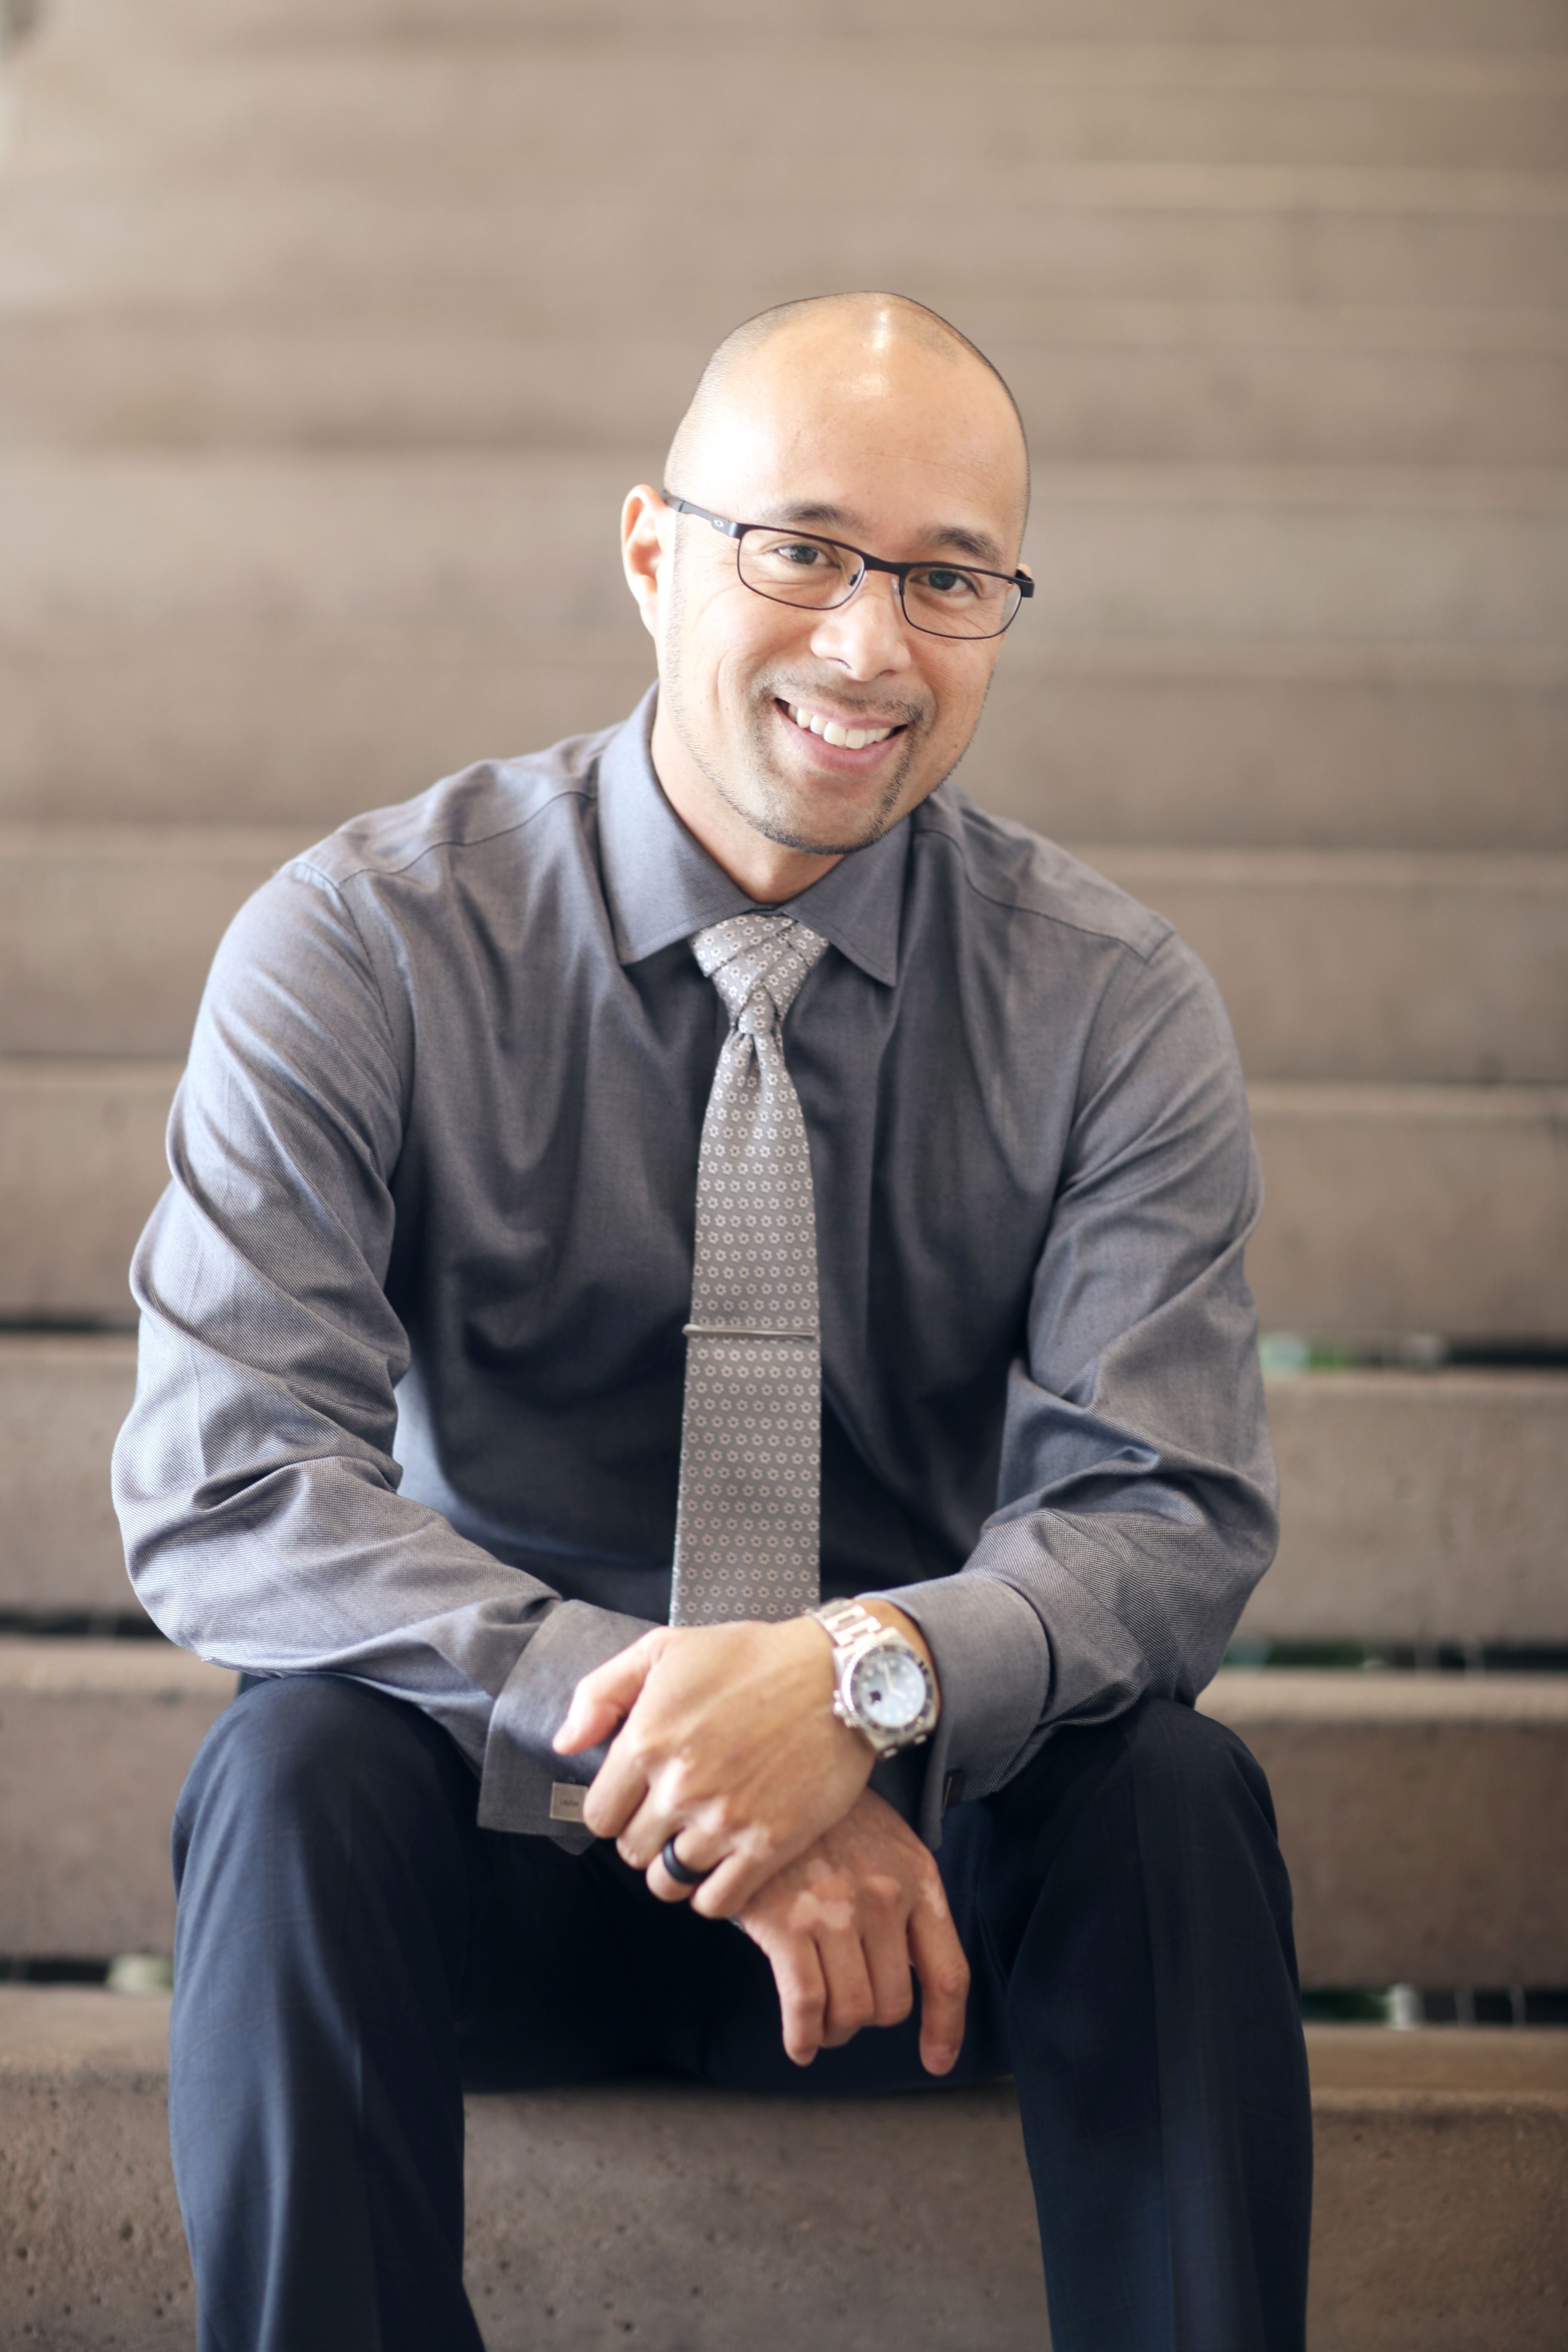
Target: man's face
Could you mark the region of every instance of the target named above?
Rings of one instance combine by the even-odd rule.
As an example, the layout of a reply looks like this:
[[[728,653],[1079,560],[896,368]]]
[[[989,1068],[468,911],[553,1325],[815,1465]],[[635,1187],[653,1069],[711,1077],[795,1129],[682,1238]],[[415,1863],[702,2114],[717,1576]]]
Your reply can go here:
[[[655,767],[683,814],[708,794],[771,843],[827,856],[864,847],[923,799],[958,763],[980,717],[1001,641],[942,639],[907,623],[891,577],[868,572],[850,603],[826,613],[773,603],[739,579],[734,542],[700,520],[659,510],[657,584],[643,606],[658,638],[661,692],[654,743]],[[896,561],[950,559],[1011,572],[1016,562],[1024,498],[1022,445],[1001,387],[973,363],[898,344],[846,370],[843,352],[787,336],[754,362],[689,458],[670,489],[736,521],[794,525]],[[823,727],[874,736],[858,747],[826,740]]]

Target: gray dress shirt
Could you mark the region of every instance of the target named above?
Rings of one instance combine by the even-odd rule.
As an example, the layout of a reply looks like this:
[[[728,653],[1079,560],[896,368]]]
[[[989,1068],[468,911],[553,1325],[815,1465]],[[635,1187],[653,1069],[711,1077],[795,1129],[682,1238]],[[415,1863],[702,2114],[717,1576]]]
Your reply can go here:
[[[548,1745],[578,1677],[668,1615],[700,1132],[726,1018],[687,940],[750,904],[674,815],[651,770],[652,693],[623,728],[452,777],[414,802],[362,817],[281,870],[241,911],[216,957],[168,1135],[173,1177],[134,1257],[142,1329],[137,1399],[115,1453],[116,1496],[136,1590],[159,1625],[204,1657],[257,1674],[340,1671],[413,1701],[446,1727],[479,1773],[487,1825],[587,1842],[549,1817],[552,1782],[591,1778],[598,1759],[557,1759]],[[944,1704],[936,1738],[880,1771],[878,1783],[934,1843],[950,1774],[974,1797],[1005,1783],[1059,1725],[1110,1717],[1149,1691],[1190,1700],[1206,1681],[1276,1540],[1275,1488],[1242,1250],[1261,1200],[1237,1058],[1216,989],[1173,929],[1059,849],[974,807],[948,783],[873,846],[843,860],[790,908],[831,943],[791,1011],[784,1044],[810,1140],[822,1299],[824,1592],[895,1596],[931,1643]]]

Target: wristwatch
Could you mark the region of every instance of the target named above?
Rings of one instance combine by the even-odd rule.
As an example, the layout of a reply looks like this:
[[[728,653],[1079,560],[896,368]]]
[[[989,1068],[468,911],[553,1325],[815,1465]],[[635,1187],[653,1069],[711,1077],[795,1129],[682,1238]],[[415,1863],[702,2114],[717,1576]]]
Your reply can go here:
[[[846,1600],[829,1602],[810,1612],[833,1641],[836,1685],[832,1710],[840,1720],[865,1736],[880,1758],[927,1740],[937,1719],[937,1696],[933,1677],[922,1655],[902,1633],[883,1624],[857,1601]]]

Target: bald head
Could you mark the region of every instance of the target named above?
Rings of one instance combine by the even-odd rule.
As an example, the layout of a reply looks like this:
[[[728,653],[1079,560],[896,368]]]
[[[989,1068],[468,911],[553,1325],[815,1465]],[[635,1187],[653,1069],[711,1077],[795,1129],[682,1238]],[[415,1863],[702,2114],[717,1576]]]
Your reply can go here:
[[[931,310],[902,295],[851,291],[808,298],[773,307],[738,325],[711,355],[669,448],[665,480],[679,495],[707,499],[701,485],[721,446],[731,451],[751,428],[790,429],[792,407],[795,439],[809,442],[815,418],[826,410],[858,409],[872,433],[883,433],[916,404],[929,415],[932,404],[994,439],[994,463],[1015,478],[1019,537],[1028,511],[1028,459],[1021,417],[1008,386],[990,361],[963,334]]]

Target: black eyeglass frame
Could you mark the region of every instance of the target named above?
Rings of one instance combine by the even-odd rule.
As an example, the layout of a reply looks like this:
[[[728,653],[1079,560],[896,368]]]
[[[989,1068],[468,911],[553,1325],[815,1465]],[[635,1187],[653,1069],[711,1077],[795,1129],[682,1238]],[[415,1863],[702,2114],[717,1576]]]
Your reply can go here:
[[[663,489],[660,494],[671,510],[700,519],[735,541],[738,577],[750,592],[791,609],[828,611],[840,609],[854,597],[869,571],[889,575],[897,580],[900,605],[908,625],[920,633],[936,635],[949,642],[988,643],[1005,634],[1021,611],[1022,602],[1035,593],[1033,576],[1021,570],[1009,574],[965,562],[953,562],[950,568],[1002,582],[1019,590],[1019,600],[999,630],[973,634],[941,631],[917,622],[909,613],[906,591],[907,577],[913,571],[946,568],[939,558],[927,558],[900,562],[880,558],[848,543],[801,526],[800,536],[855,555],[862,569],[844,596],[826,605],[801,604],[757,587],[740,572],[741,542],[749,531],[775,531],[795,528],[787,524],[742,523],[731,520]]]

